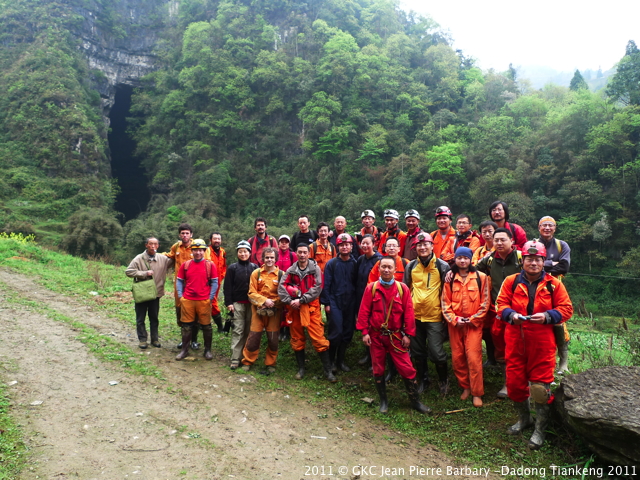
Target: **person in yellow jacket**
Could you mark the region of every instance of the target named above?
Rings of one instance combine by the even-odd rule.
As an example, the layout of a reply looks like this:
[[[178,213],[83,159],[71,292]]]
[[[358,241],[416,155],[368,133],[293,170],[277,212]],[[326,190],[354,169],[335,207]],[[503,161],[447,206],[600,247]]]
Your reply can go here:
[[[422,392],[428,382],[427,367],[427,357],[435,364],[439,380],[440,393],[444,395],[448,392],[448,375],[447,358],[443,345],[446,335],[446,326],[443,320],[441,297],[446,273],[450,270],[448,263],[436,257],[433,252],[433,239],[428,233],[424,232],[417,235],[414,242],[418,258],[410,262],[405,269],[404,282],[409,288],[412,296],[416,323],[416,336],[411,338],[411,350],[418,373],[418,392]]]
[[[242,369],[248,371],[258,358],[263,331],[266,331],[267,339],[267,349],[265,359],[266,370],[260,373],[269,374],[274,373],[278,354],[278,343],[280,316],[282,304],[278,295],[278,284],[283,274],[276,265],[278,254],[276,248],[267,247],[262,250],[261,259],[262,266],[251,274],[248,297],[251,304],[252,314],[250,332],[243,350]]]

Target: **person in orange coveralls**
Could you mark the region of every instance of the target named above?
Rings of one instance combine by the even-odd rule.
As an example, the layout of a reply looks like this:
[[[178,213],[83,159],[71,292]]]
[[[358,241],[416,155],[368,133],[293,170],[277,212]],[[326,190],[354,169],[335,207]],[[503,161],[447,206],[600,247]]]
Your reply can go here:
[[[456,231],[451,225],[452,221],[452,211],[446,206],[440,206],[435,211],[435,217],[438,230],[434,231],[430,234],[433,239],[433,253],[436,257],[450,264],[453,262],[454,256],[454,251],[453,246],[455,241]]]
[[[380,278],[366,287],[359,312],[356,328],[362,332],[364,344],[370,348],[375,382],[380,399],[379,412],[388,413],[388,403],[384,378],[385,357],[388,353],[403,379],[413,408],[424,415],[432,410],[420,402],[416,380],[416,371],[413,367],[409,355],[410,337],[415,335],[415,323],[412,299],[408,287],[394,278],[395,262],[392,258],[384,257],[380,263]]]
[[[448,324],[449,335],[452,355],[453,369],[459,384],[463,391],[460,399],[465,400],[472,394],[474,407],[481,407],[484,391],[482,361],[482,327],[491,303],[490,290],[490,280],[485,274],[478,272],[471,266],[472,250],[466,247],[459,247],[455,253],[455,263],[451,270],[454,276],[452,281],[445,283],[441,302],[443,315]]]
[[[209,256],[215,265],[218,273],[218,283],[219,287],[212,302],[212,318],[216,325],[219,333],[223,333],[223,326],[221,312],[218,302],[218,296],[220,291],[220,287],[226,276],[227,267],[226,262],[226,250],[221,246],[222,238],[221,233],[215,232],[210,235],[210,244],[208,248]]]
[[[508,432],[515,435],[533,423],[530,413],[530,396],[534,398],[536,413],[535,430],[529,441],[529,448],[538,449],[542,446],[549,417],[550,404],[553,400],[550,390],[550,385],[554,378],[556,344],[553,327],[566,321],[573,315],[573,306],[563,283],[543,270],[546,256],[546,249],[542,243],[535,241],[527,241],[523,247],[523,272],[509,276],[505,279],[496,302],[497,312],[501,320],[507,323],[505,332],[506,352],[506,380],[509,397],[514,401],[519,415],[519,421],[509,428]]]

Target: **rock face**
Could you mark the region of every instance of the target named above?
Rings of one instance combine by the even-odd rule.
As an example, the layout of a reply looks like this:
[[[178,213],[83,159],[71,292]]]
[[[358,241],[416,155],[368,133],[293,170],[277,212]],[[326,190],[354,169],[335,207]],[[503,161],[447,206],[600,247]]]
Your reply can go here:
[[[604,460],[621,465],[640,465],[640,367],[606,367],[587,371],[565,377],[556,391],[555,407],[565,423],[585,440],[590,449]]]
[[[103,116],[107,116],[114,102],[116,86],[122,84],[137,86],[140,78],[158,68],[158,58],[154,51],[157,43],[165,28],[177,18],[178,0],[110,0],[110,2],[94,2],[92,7],[88,8],[75,7],[74,13],[83,17],[82,27],[72,33],[80,40],[80,47],[84,52],[91,69],[99,70],[102,74],[94,75],[94,82],[103,100]]]

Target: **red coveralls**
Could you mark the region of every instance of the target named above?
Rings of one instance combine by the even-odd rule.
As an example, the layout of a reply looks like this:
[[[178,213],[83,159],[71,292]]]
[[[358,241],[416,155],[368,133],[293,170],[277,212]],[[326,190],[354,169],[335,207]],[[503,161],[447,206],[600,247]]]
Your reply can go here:
[[[529,382],[548,384],[554,380],[554,372],[556,361],[556,345],[553,329],[555,324],[537,324],[526,321],[519,325],[512,325],[507,323],[505,331],[506,355],[506,382],[509,398],[516,402],[524,402],[529,396]],[[529,302],[528,285],[524,272],[510,276],[505,279],[496,302],[496,308],[499,318],[506,322],[513,311],[523,316],[548,312],[556,324],[566,322],[573,314],[573,306],[563,283],[554,277],[544,272],[537,286],[533,302]]]
[[[402,332],[409,336],[414,336],[416,332],[413,305],[411,294],[407,286],[395,280],[393,285],[387,288],[378,282],[371,283],[366,287],[358,315],[356,327],[364,335],[370,335],[371,341],[370,351],[372,360],[373,376],[378,377],[384,375],[386,353],[389,353],[399,373],[403,378],[414,379],[416,372],[411,362],[408,351],[401,346]],[[382,332],[381,327],[385,322],[391,301],[393,304],[387,325],[387,331]],[[403,292],[401,298],[397,288],[402,288]],[[372,292],[374,284],[376,287],[375,297]]]

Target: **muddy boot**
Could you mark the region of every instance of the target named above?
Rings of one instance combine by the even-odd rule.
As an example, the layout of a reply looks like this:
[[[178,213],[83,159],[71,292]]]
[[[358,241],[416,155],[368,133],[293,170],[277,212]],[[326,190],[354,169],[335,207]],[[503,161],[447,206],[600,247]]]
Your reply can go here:
[[[204,343],[204,352],[203,357],[204,355],[205,360],[212,360],[213,356],[211,350],[212,345],[213,329],[211,325],[206,325],[202,327]]]
[[[553,328],[556,343],[558,351],[559,360],[557,372],[560,374],[567,373],[571,373],[568,369],[568,342],[565,341],[564,326],[562,325],[555,325]]]
[[[439,380],[439,386],[440,394],[444,396],[448,393],[449,386],[447,361],[440,363],[436,364],[436,369]]]
[[[200,345],[197,341],[198,333],[199,329],[199,325],[198,323],[194,321],[193,324],[192,329],[191,348],[194,350],[198,350],[200,347]]]
[[[348,345],[348,343],[342,342],[338,348],[337,352],[336,367],[340,370],[344,372],[350,372],[350,368],[345,364],[345,360],[346,352]]]
[[[515,424],[508,428],[507,433],[512,435],[516,435],[520,434],[523,430],[533,424],[533,420],[531,416],[530,409],[530,401],[528,398],[522,402],[514,402],[514,406],[518,415],[518,420]]]
[[[223,333],[223,327],[222,318],[221,314],[217,314],[212,317],[212,319],[217,327],[217,331],[219,334]]]
[[[299,351],[295,351],[295,355],[298,366],[298,371],[294,378],[297,380],[302,380],[305,374],[305,350],[301,350]]]
[[[419,394],[417,392],[417,383],[415,379],[411,379],[403,378],[404,382],[412,408],[420,413],[425,414],[430,413],[431,409],[427,406],[421,403]]]
[[[334,374],[337,373],[336,358],[336,356],[338,348],[336,344],[335,343],[329,346],[328,353],[331,365],[331,370]]]
[[[323,366],[324,373],[326,377],[329,382],[333,383],[337,382],[337,378],[334,375],[332,371],[332,366],[329,352],[330,351],[326,350],[322,352],[319,352],[319,356]]]
[[[231,312],[229,312],[226,319],[223,329],[224,334],[229,334],[229,333],[232,328],[233,324],[234,314]]]
[[[369,347],[365,346],[365,356],[358,360],[358,365],[363,366],[370,365],[371,363],[371,357]]]
[[[181,327],[182,339],[181,346],[181,350],[175,358],[178,361],[182,360],[188,356],[189,352],[189,348],[191,340],[192,328],[190,325],[186,324]]]
[[[393,361],[389,353],[386,356],[387,367],[387,371],[385,377],[385,381],[386,383],[390,383],[394,381],[397,374],[397,370]]]
[[[374,377],[376,388],[380,399],[380,403],[379,412],[384,414],[388,414],[388,402],[386,390],[386,384],[383,375],[379,377]]]
[[[528,443],[529,449],[536,450],[540,449],[544,442],[545,438],[545,431],[549,421],[550,406],[546,403],[543,404],[535,403],[536,414],[535,429],[533,434]]]

